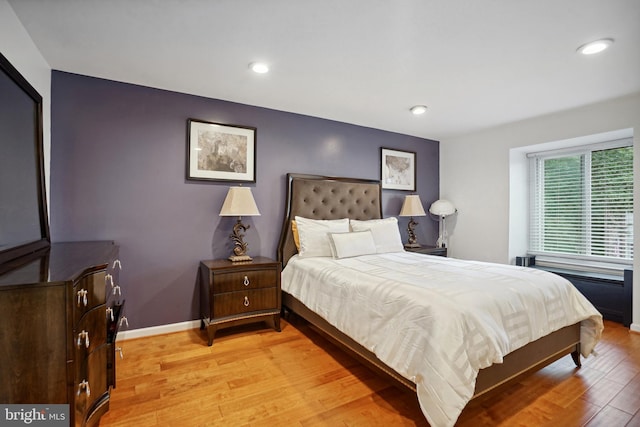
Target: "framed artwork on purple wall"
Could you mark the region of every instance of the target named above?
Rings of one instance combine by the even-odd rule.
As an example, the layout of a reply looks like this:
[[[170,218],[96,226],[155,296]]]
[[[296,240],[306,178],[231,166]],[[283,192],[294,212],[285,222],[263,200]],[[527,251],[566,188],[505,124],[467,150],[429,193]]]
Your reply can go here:
[[[381,179],[382,189],[389,189],[409,191],[416,191],[416,153],[386,148],[381,148]]]
[[[193,119],[188,119],[188,126],[186,172],[186,180],[217,181],[256,182],[256,128],[251,127],[210,122]]]

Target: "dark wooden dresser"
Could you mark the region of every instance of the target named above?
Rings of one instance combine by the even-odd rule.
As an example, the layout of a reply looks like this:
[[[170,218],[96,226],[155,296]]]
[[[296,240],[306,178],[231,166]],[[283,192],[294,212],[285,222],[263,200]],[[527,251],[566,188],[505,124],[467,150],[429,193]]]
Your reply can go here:
[[[0,275],[0,312],[3,318],[0,328],[0,402],[20,404],[69,404],[70,426],[98,425],[101,415],[107,411],[111,386],[115,387],[115,341],[123,311],[124,303],[119,282],[119,248],[112,242],[92,242],[54,243],[48,250],[11,270]]]

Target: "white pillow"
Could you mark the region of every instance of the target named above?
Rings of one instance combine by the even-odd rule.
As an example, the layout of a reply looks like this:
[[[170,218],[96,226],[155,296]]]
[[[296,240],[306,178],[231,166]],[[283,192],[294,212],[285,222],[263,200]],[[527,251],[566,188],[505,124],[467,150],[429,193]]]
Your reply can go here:
[[[350,220],[350,224],[353,231],[361,231],[370,230],[376,245],[376,253],[400,252],[404,252],[404,247],[402,243],[401,236],[399,231],[397,218],[393,217],[388,218],[364,221],[356,220]]]
[[[300,241],[299,257],[312,257],[317,256],[330,257],[332,256],[328,233],[344,233],[349,232],[349,221],[347,218],[336,220],[317,220],[296,216],[295,219]]]
[[[368,231],[340,233],[330,233],[329,238],[333,257],[338,259],[359,256],[361,255],[376,254],[376,247],[371,230],[366,230]]]

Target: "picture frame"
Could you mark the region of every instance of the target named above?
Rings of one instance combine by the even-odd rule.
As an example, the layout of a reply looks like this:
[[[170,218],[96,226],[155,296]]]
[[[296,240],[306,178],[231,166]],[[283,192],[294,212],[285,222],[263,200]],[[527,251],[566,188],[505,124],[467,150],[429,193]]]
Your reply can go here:
[[[382,189],[389,189],[407,191],[416,191],[416,152],[405,151],[381,147],[381,181]]]
[[[207,181],[256,182],[256,137],[257,129],[253,127],[212,122],[188,118],[187,133],[186,180]]]

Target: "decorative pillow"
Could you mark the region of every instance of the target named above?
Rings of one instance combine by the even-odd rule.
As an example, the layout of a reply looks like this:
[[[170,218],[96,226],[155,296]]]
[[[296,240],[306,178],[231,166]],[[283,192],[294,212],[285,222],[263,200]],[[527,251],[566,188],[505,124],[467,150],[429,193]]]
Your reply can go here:
[[[354,231],[359,231],[370,230],[372,234],[376,247],[376,253],[400,252],[404,252],[404,248],[402,243],[401,236],[399,231],[397,218],[393,217],[388,218],[363,221],[357,220],[350,220],[351,229]]]
[[[294,243],[299,253],[300,250],[300,240],[296,222],[297,221],[293,220],[291,222],[291,226],[293,235]]]
[[[376,247],[371,230],[365,231],[341,233],[329,233],[329,238],[333,257],[338,259],[359,256],[361,255],[376,254]]]
[[[336,220],[317,220],[296,216],[295,219],[299,237],[300,244],[300,248],[298,252],[300,257],[310,257],[319,256],[332,257],[328,233],[344,233],[349,232],[349,221],[347,218]]]

